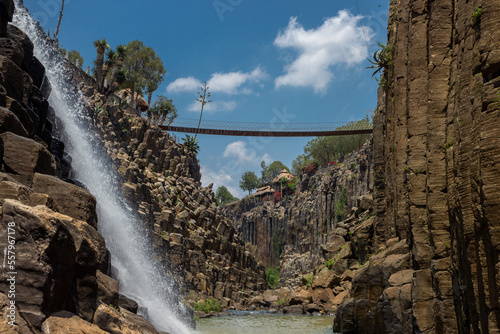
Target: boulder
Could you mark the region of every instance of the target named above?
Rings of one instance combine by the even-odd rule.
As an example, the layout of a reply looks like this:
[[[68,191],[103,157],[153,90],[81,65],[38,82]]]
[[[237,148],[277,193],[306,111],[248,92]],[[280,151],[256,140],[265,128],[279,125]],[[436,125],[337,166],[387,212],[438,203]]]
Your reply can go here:
[[[21,175],[33,176],[36,173],[40,173],[54,175],[56,174],[56,162],[48,150],[42,145],[30,139],[22,137],[10,132],[0,134],[4,144],[3,161],[5,170],[10,173]]]
[[[62,311],[56,313],[52,315],[46,320],[42,323],[42,334],[106,334],[106,332],[102,330],[97,326],[88,322],[87,322],[76,315],[66,311]]]
[[[34,175],[32,188],[35,192],[48,194],[53,199],[60,209],[60,212],[76,219],[83,220],[96,229],[97,229],[96,199],[87,191],[77,186],[63,181],[55,177],[38,173]]]
[[[24,57],[24,53],[21,47],[15,40],[8,38],[4,37],[0,37],[0,54],[7,57],[14,62],[17,66],[21,67]]]
[[[364,195],[359,197],[358,200],[358,207],[362,210],[371,210],[373,206],[373,195],[371,194],[366,194]]]
[[[123,295],[119,295],[119,307],[127,310],[133,313],[137,314],[138,307],[138,303],[132,299],[127,297]]]
[[[38,117],[32,110],[26,109],[17,101],[9,97],[6,100],[6,108],[15,114],[19,120],[30,136],[33,135],[38,125]]]
[[[0,107],[0,133],[10,132],[23,137],[28,137],[28,133],[16,115],[12,112],[6,108]]]
[[[307,304],[312,302],[312,295],[309,291],[305,290],[299,290],[301,291],[296,291],[292,292],[289,303],[290,306],[296,305]]]
[[[125,309],[116,309],[101,303],[97,309],[94,316],[93,323],[106,332],[113,334],[158,334],[155,328],[143,318]]]
[[[283,309],[283,313],[286,314],[303,314],[304,312],[304,306],[302,305],[290,305],[292,306],[284,307]]]
[[[13,199],[19,201],[24,204],[31,205],[31,200],[32,190],[25,186],[19,183],[10,181],[0,181],[0,199]]]
[[[98,293],[98,297],[100,301],[106,304],[115,306],[115,307],[119,306],[119,297],[120,299],[119,290],[119,285],[118,281],[104,274],[99,270],[97,271]]]
[[[0,37],[5,36],[6,36],[8,22],[12,22],[14,10],[15,8],[13,0],[0,0]]]
[[[314,278],[311,285],[313,289],[322,288],[331,288],[337,285],[339,285],[341,280],[339,276],[338,276],[332,271],[325,267],[320,270],[320,271]]]

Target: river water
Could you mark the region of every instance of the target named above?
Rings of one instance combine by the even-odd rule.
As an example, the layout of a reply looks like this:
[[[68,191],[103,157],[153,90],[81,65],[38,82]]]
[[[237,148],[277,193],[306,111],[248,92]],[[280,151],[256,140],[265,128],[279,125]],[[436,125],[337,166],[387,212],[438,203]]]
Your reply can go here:
[[[200,334],[333,334],[333,316],[315,316],[275,314],[260,312],[236,312],[229,316],[206,318],[197,320],[197,332]]]

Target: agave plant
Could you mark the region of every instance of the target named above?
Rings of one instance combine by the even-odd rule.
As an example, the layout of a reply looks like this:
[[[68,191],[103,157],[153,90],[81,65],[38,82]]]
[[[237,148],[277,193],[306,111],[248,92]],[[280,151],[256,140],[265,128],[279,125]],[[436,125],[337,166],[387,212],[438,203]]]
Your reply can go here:
[[[197,154],[198,153],[200,148],[198,142],[198,140],[194,137],[192,137],[186,134],[186,138],[182,138],[182,140],[184,144],[189,150],[195,154]]]
[[[201,92],[198,92],[199,97],[195,100],[201,103],[201,110],[199,122],[197,128],[197,130],[195,134],[194,139],[196,139],[200,126],[202,118],[204,107],[204,106],[213,101],[209,100],[212,94],[208,91],[209,89],[206,80],[201,87]]]
[[[376,69],[376,70],[372,75],[372,77],[379,72],[384,69],[388,69],[391,64],[392,66],[392,60],[391,45],[389,44],[386,46],[379,42],[378,44],[381,48],[382,49],[376,51],[373,56],[373,60],[369,59],[368,60],[369,62],[373,64],[374,65],[366,68],[372,69]]]
[[[102,40],[97,40],[93,43],[95,48],[96,48],[97,53],[96,64],[96,77],[98,85],[98,89],[101,89],[102,71],[103,70],[104,56],[105,52],[110,49],[109,45],[106,39],[100,39]]]

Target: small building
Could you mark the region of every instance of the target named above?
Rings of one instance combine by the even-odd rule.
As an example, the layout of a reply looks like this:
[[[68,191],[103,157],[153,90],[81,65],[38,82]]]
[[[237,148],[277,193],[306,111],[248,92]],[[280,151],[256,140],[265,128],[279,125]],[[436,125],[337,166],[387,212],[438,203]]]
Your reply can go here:
[[[263,187],[257,189],[257,190],[254,194],[250,195],[256,199],[256,201],[261,202],[266,200],[266,197],[269,199],[267,200],[271,199],[271,198],[275,191],[273,190],[271,186],[268,185]]]
[[[148,110],[150,106],[149,105],[147,101],[140,95],[138,93],[134,93],[134,96],[136,100],[136,104],[137,108],[140,108],[140,112],[144,112]],[[131,94],[131,90],[129,89],[124,89],[119,92],[119,96],[124,100],[126,100],[130,105],[132,96]]]
[[[275,187],[276,190],[282,190],[282,186],[280,182],[283,178],[288,180],[289,182],[293,182],[295,179],[297,177],[287,171],[286,169],[283,169],[280,173],[272,182],[272,183]]]

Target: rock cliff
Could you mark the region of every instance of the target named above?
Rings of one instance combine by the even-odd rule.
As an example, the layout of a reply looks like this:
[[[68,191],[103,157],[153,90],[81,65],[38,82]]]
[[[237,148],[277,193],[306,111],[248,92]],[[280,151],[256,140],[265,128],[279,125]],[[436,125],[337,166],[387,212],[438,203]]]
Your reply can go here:
[[[391,58],[386,67],[387,85],[381,89],[374,125],[374,214],[373,241],[385,250],[372,258],[363,269],[356,272],[350,292],[351,298],[344,302],[337,313],[336,330],[346,333],[494,333],[500,332],[499,289],[500,285],[499,242],[500,182],[498,178],[500,93],[500,1],[413,1],[391,1],[388,34],[388,48]],[[388,266],[397,259],[398,266]]]
[[[297,183],[295,193],[276,203],[272,200],[261,203],[257,203],[250,197],[223,207],[222,211],[233,223],[257,258],[266,267],[281,266],[281,284],[293,287],[300,285],[301,277],[332,257],[350,238],[349,229],[353,221],[357,221],[359,214],[371,208],[371,198],[369,193],[373,185],[372,154],[372,142],[370,139],[362,148],[349,156],[342,162],[315,172],[302,174]]]

